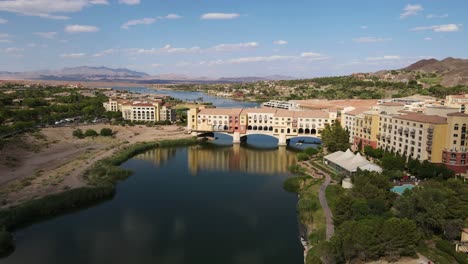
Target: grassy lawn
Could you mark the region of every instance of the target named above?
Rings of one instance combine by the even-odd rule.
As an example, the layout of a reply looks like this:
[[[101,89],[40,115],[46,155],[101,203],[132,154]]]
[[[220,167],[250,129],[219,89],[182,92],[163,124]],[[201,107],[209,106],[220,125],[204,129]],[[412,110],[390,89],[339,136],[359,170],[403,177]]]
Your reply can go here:
[[[442,82],[442,77],[437,77],[433,78],[422,78],[417,81],[419,81],[423,83],[429,84],[431,85],[435,85],[440,84],[441,80]]]
[[[325,192],[328,204],[332,211],[333,212],[335,208],[336,204],[337,197],[338,197],[340,193],[344,192],[344,189],[339,185],[329,185],[326,190],[326,192]]]
[[[340,182],[340,180],[337,173],[332,169],[330,168],[321,161],[317,160],[311,160],[310,162],[312,166],[314,166],[318,168],[326,173],[328,173],[332,178],[334,180],[338,182]]]
[[[312,213],[313,219],[313,229],[309,231],[309,240],[313,245],[321,240],[325,239],[326,219],[323,211],[321,207]],[[305,189],[301,191],[301,195],[312,194],[310,195],[316,202],[316,203],[320,205],[319,198],[318,198],[320,187],[323,181],[322,180],[318,180],[306,187]]]

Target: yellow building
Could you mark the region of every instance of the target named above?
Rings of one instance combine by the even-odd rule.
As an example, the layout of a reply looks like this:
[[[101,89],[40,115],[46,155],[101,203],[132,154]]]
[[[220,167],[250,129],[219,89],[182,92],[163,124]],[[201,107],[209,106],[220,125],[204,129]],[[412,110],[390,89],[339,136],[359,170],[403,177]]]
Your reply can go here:
[[[416,113],[402,113],[399,115],[380,115],[380,119],[379,132],[377,136],[378,140],[378,147],[390,151],[398,153],[406,157],[421,160],[419,161],[427,160],[434,163],[442,163],[442,152],[444,148],[447,135],[447,120],[443,117],[432,115],[427,115]]]
[[[377,141],[377,137],[379,126],[379,112],[376,110],[370,110],[362,113],[354,117],[354,126],[353,124],[354,132],[353,149],[357,151],[360,145],[362,149],[366,146],[370,146],[373,148],[377,148],[378,144]]]
[[[442,161],[447,167],[453,170],[458,173],[465,173],[468,168],[468,163],[467,154],[468,150],[467,146],[468,142],[467,137],[468,114],[462,113],[451,113],[447,115],[447,121],[448,125],[447,130],[447,135],[443,152],[443,157]]]
[[[104,108],[108,111],[115,111],[113,112],[122,111],[122,118],[125,120],[147,122],[156,122],[161,121],[161,111],[161,107],[162,101],[131,101],[120,99],[109,99],[108,102],[103,103]],[[176,118],[172,114],[174,112],[169,110],[171,120]],[[166,106],[165,110],[167,114],[168,109]],[[163,116],[168,116],[166,115],[162,115]]]

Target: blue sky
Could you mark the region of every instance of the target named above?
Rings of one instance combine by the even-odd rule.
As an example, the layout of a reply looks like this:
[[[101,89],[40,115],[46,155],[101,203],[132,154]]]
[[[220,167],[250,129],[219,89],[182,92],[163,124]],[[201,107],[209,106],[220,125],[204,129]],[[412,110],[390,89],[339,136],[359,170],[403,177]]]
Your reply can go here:
[[[464,0],[425,0],[417,1],[395,0],[329,0],[325,1],[301,0],[280,1],[276,0],[0,0],[0,71],[27,71],[87,65],[92,66],[122,67],[154,74],[174,73],[195,76],[219,77],[246,76],[263,76],[276,74],[309,77],[349,74],[355,72],[399,68],[421,59],[432,57],[442,59],[449,56],[468,59],[468,36],[466,32],[468,2]]]

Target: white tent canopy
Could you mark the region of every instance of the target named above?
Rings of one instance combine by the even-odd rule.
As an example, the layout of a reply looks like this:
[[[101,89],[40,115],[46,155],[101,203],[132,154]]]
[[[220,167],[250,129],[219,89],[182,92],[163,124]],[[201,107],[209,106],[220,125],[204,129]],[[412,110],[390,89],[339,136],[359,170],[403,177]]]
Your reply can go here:
[[[362,170],[374,171],[381,173],[383,168],[367,160],[366,158],[362,157],[360,153],[355,154],[349,149],[345,152],[341,151],[335,152],[324,157],[325,161],[328,163],[332,163],[340,167],[350,173],[356,172],[358,168]]]

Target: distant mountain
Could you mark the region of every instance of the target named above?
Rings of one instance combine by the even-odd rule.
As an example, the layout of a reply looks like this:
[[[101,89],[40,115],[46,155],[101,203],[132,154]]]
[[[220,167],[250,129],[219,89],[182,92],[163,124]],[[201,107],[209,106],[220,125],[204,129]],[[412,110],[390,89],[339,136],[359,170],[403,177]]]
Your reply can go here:
[[[436,73],[442,77],[441,85],[445,86],[450,87],[458,85],[468,85],[468,59],[460,59],[449,57],[441,61],[434,59],[426,60],[422,60],[415,63],[401,70],[408,71],[419,71],[427,73]]]
[[[5,79],[17,79],[54,80],[77,81],[90,81],[116,79],[138,79],[150,76],[147,73],[139,72],[126,69],[115,69],[104,67],[96,67],[80,66],[82,67],[66,68],[55,71],[48,70],[25,72],[0,72],[0,78]]]
[[[65,68],[55,71],[48,70],[25,72],[0,72],[0,79],[15,80],[13,79],[38,80],[74,81],[97,81],[110,82],[114,81],[125,82],[134,82],[150,84],[173,83],[205,83],[228,82],[252,82],[270,80],[288,80],[295,79],[294,77],[277,75],[262,77],[244,77],[224,78],[192,77],[180,74],[170,74],[150,75],[146,73],[134,71],[122,68],[116,69],[105,67],[98,67],[80,66],[82,67]]]

